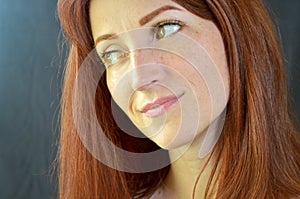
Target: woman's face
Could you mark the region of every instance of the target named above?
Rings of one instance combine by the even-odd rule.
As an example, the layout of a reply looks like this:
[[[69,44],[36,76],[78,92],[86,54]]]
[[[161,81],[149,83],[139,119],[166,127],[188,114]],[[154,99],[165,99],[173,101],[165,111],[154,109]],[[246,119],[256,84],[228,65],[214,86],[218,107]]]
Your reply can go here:
[[[168,149],[176,148],[189,143],[197,136],[201,136],[213,121],[217,119],[225,108],[228,100],[229,88],[228,71],[224,46],[220,32],[214,23],[199,17],[191,13],[184,8],[172,1],[166,0],[120,0],[116,1],[92,0],[90,4],[90,20],[93,38],[95,42],[97,52],[106,68],[107,85],[115,102],[127,115],[130,119],[141,131],[145,135],[163,148]]]

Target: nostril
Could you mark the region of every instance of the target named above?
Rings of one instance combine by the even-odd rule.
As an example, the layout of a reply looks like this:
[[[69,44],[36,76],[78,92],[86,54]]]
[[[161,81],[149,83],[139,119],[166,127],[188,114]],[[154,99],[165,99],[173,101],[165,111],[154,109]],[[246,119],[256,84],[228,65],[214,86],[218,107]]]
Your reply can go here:
[[[132,88],[135,90],[141,90],[139,91],[147,89],[152,85],[157,83],[159,81],[157,80],[154,80],[150,81],[141,81],[137,84],[135,84]]]
[[[134,67],[131,73],[133,75],[131,76],[132,80],[131,82],[133,90],[139,90],[147,88],[152,85],[157,84],[164,78],[165,78],[165,72],[163,68],[159,65],[155,64],[148,64],[146,65]]]

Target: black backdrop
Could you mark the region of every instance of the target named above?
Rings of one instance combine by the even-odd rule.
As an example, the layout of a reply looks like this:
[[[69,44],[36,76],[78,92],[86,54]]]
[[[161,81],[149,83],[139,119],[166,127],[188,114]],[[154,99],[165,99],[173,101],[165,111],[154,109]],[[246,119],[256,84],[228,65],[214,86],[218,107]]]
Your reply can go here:
[[[61,82],[62,62],[58,51],[59,25],[56,15],[56,1],[42,0],[0,0],[0,128],[0,199],[22,198],[27,199],[55,198],[57,188],[55,182],[50,180],[49,169],[56,153],[55,141],[58,134],[57,120],[59,119],[58,104],[61,93]],[[300,121],[300,63],[300,40],[299,36],[300,30],[300,0],[267,0],[268,6],[273,9],[274,20],[277,24],[280,31],[282,44],[284,48],[288,74],[289,86],[294,102],[294,109],[297,115],[298,121]]]

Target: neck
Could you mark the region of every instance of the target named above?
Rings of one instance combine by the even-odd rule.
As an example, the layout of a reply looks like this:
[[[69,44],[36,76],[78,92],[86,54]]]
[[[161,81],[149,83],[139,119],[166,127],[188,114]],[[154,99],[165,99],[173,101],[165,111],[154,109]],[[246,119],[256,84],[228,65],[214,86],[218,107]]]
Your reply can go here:
[[[171,164],[170,170],[165,182],[165,186],[164,187],[168,195],[173,195],[169,198],[184,199],[191,199],[193,195],[194,187],[196,185],[195,194],[195,198],[203,198],[205,193],[206,186],[208,182],[210,176],[214,161],[213,156],[209,161],[209,155],[201,160],[197,156],[197,151],[193,150],[192,145],[182,156]],[[201,174],[200,178],[196,184],[197,178],[199,177],[199,174]],[[175,155],[170,152],[170,157]]]
[[[173,150],[169,150],[169,154],[171,162],[170,170],[163,186],[164,198],[189,199],[193,198],[194,187],[196,186],[194,198],[204,198],[206,187],[209,181],[210,176],[215,162],[215,157],[209,153],[205,157],[201,157],[200,149],[203,142],[207,142],[206,134],[210,135],[214,134],[215,136],[221,128],[210,128],[209,130],[199,134],[193,141],[192,143]],[[214,183],[214,179],[211,184],[212,186]],[[217,135],[216,139],[219,137]],[[198,178],[200,174],[200,178]]]

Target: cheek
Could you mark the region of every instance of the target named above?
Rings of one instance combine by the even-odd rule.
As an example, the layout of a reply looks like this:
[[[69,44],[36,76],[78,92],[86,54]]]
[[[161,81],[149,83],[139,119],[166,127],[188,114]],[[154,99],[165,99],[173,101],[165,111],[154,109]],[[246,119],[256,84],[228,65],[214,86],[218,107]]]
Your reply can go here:
[[[205,30],[200,33],[200,31],[191,30],[189,36],[196,41],[203,51],[191,51],[191,60],[199,60],[195,66],[190,67],[190,71],[184,71],[190,82],[197,97],[201,114],[201,120],[210,123],[212,119],[216,118],[224,109],[228,101],[229,95],[229,75],[226,55],[223,40],[221,35],[217,27],[211,22],[207,22],[202,24],[201,28]]]
[[[124,86],[129,85],[128,80],[129,82],[128,75],[125,76],[125,73],[116,74],[116,72],[108,70],[107,69],[106,76],[106,83],[109,90],[112,96],[116,96],[114,95],[118,93],[124,93],[122,92],[129,89]]]
[[[222,36],[219,30],[216,25],[212,22],[207,21],[209,22],[205,23],[204,27],[206,31],[204,31],[200,34],[196,32],[193,36],[196,41],[202,46],[205,51],[211,62],[212,63],[209,63],[207,67],[211,67],[211,69],[216,69],[215,73],[218,73],[218,76],[220,80],[221,85],[218,84],[217,86],[221,86],[224,90],[225,94],[225,99],[224,96],[220,95],[220,100],[222,96],[222,100],[228,101],[229,93],[229,75],[227,59],[226,55],[225,48]],[[197,52],[196,54],[195,52],[193,56],[197,56]],[[206,77],[204,78],[208,78],[210,77]]]
[[[222,36],[220,32],[216,26],[212,23],[209,25],[212,26],[211,31],[209,34],[204,37],[205,43],[205,45],[208,50],[209,55],[211,56],[214,62],[218,67],[219,71],[225,79],[227,79],[229,75],[228,70],[228,66],[227,59],[226,55],[225,48]]]
[[[122,99],[127,99],[130,97],[125,94],[130,92],[126,92],[126,89],[122,88],[121,83],[122,85],[120,78],[112,78],[111,75],[110,76],[108,71],[106,78],[106,83],[109,91],[112,97],[112,98],[116,103],[119,107],[125,111],[125,104],[127,104],[122,101]]]
[[[214,63],[218,68],[218,72],[219,72],[223,80],[223,81],[227,88],[228,88],[229,76],[228,65],[225,51],[225,47],[221,36],[219,32],[215,32],[210,42],[208,41],[207,41],[206,46],[208,53],[212,59]],[[207,40],[210,38],[206,38],[206,40]]]
[[[106,76],[106,82],[108,89],[112,96],[114,91],[114,90],[117,84],[116,80],[115,80],[109,77],[111,76],[107,75]]]

